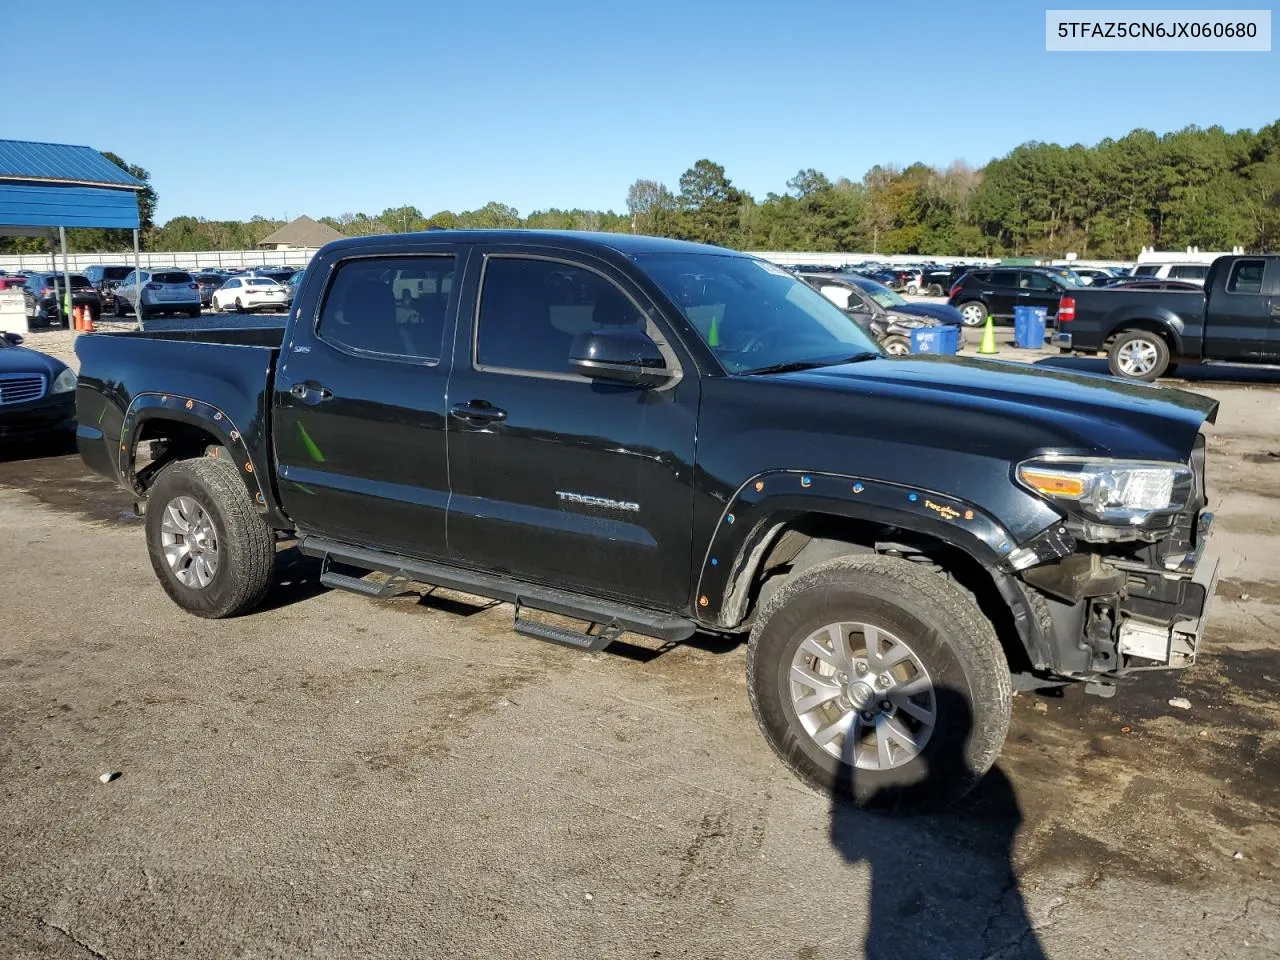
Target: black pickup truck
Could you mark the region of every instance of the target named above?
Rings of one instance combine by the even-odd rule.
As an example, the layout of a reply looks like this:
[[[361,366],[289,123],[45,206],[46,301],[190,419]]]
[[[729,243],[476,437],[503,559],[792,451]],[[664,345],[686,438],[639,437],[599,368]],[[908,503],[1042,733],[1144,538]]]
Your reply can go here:
[[[1203,290],[1150,291],[1121,288],[1080,288],[1061,298],[1055,341],[1063,352],[1091,354],[1106,352],[1112,375],[1147,382],[1173,372],[1178,361],[1280,364],[1280,255],[1231,256],[1216,258],[1209,270]]]
[[[678,643],[697,631],[748,636],[749,697],[770,745],[803,780],[865,804],[936,804],[958,796],[996,760],[1009,720],[1012,689],[1077,681],[1106,696],[1122,676],[1193,663],[1216,568],[1209,532],[1201,427],[1217,404],[1194,394],[1067,373],[948,357],[889,359],[841,310],[783,269],[724,249],[635,236],[505,231],[439,232],[335,241],[311,261],[283,329],[174,329],[80,337],[79,442],[85,463],[134,492],[145,510],[147,547],[160,584],[187,611],[214,618],[250,612],[270,588],[277,539],[293,535],[301,552],[321,559],[324,584],[381,597],[419,581],[514,603],[516,631],[582,649],[600,651],[625,631]],[[540,610],[582,621],[577,631],[535,617]]]

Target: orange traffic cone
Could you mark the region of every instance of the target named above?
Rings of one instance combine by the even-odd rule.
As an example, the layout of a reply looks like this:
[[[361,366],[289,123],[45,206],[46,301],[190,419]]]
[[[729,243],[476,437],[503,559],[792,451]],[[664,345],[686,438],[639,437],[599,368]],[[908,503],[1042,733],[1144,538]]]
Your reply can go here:
[[[79,304],[72,307],[72,329],[75,331],[80,331],[82,324],[82,308]]]
[[[83,309],[82,320],[82,332],[94,332],[95,328],[90,307],[86,305]]]

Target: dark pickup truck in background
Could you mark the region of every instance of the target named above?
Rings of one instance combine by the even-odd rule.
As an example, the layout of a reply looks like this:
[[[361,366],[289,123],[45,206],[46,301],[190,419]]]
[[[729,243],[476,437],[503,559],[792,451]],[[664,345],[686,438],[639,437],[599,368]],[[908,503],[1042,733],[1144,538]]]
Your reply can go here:
[[[294,536],[302,553],[321,559],[321,582],[372,596],[389,596],[415,581],[513,602],[515,630],[580,649],[600,651],[626,631],[676,643],[700,631],[749,636],[748,695],[770,745],[800,778],[862,804],[941,804],[963,793],[995,762],[1008,726],[1012,689],[1077,681],[1106,696],[1122,676],[1193,663],[1217,566],[1209,533],[1202,424],[1216,415],[1216,402],[1179,391],[1040,369],[947,357],[890,359],[829,300],[777,266],[719,248],[627,235],[491,231],[436,232],[341,240],[321,249],[306,271],[283,329],[174,329],[80,337],[79,444],[86,464],[132,491],[145,511],[147,547],[160,584],[178,605],[206,618],[250,612],[271,587],[277,537]],[[531,615],[542,610],[582,621],[575,631]]]
[[[1280,255],[1234,255],[1217,258],[1209,269],[1203,290],[1154,291],[1123,288],[1078,289],[1061,298],[1055,342],[1063,352],[1091,355],[1105,351],[1112,375],[1148,382],[1173,371],[1179,361],[1280,364]]]

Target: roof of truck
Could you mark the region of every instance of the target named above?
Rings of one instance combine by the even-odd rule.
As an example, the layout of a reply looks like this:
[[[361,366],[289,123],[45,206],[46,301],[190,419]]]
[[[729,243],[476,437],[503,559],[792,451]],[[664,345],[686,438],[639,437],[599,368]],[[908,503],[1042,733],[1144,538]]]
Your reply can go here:
[[[573,249],[589,250],[604,247],[627,256],[657,253],[696,253],[743,256],[740,252],[721,247],[665,238],[631,234],[598,232],[508,229],[457,229],[346,238],[332,243],[328,247],[367,246],[373,242],[386,241],[388,246],[410,239],[433,242],[491,243],[510,243],[514,244],[548,242]]]

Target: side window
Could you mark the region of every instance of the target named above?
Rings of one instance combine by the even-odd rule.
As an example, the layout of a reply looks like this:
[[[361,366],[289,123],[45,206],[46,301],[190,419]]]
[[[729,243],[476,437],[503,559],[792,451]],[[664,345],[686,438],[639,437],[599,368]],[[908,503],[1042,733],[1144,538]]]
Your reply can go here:
[[[1046,275],[1030,272],[1025,272],[1021,274],[1020,286],[1025,289],[1042,292],[1051,292],[1057,290],[1057,286]]]
[[[241,288],[241,281],[238,279],[234,279],[229,281],[225,284],[226,288],[231,289]]]
[[[1159,272],[1160,266],[1155,264],[1138,265],[1133,272],[1132,276],[1142,276],[1155,277]]]
[[[574,373],[569,364],[570,348],[575,335],[603,327],[625,326],[643,329],[645,320],[633,303],[613,283],[591,271],[557,261],[499,256],[487,258],[483,274],[473,359],[477,367],[562,374]]]
[[[820,292],[841,309],[846,310],[860,305],[852,296],[852,292],[848,288],[832,284],[825,284],[820,287]]]
[[[455,263],[454,256],[359,258],[340,263],[325,298],[319,322],[319,335],[323,340],[354,350],[421,360],[437,360],[441,354],[447,304]]]
[[[1265,260],[1239,260],[1233,264],[1226,286],[1227,292],[1241,294],[1261,294]]]
[[[1175,279],[1202,280],[1207,277],[1208,267],[1204,265],[1176,265],[1170,269],[1170,277]]]
[[[1018,282],[1016,271],[1001,271],[997,270],[990,273],[989,278],[986,282],[996,286],[1011,287],[1016,287]]]

